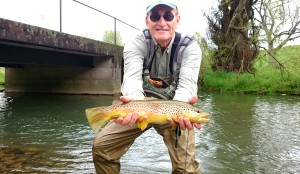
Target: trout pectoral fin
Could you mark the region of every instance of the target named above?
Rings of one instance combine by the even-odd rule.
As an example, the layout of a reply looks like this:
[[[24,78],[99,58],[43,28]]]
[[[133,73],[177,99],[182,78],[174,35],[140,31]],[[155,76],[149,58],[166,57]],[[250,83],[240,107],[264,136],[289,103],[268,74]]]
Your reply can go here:
[[[176,121],[174,125],[172,125],[171,130],[174,130],[174,132],[179,125],[178,121],[177,123]]]
[[[208,118],[200,118],[199,121],[201,123],[206,123],[210,121],[210,119]]]
[[[171,129],[172,130],[176,130],[176,129],[178,125],[173,125]]]
[[[143,132],[148,125],[148,122],[146,118],[145,120],[144,120],[141,122],[137,123],[137,127],[141,129]]]

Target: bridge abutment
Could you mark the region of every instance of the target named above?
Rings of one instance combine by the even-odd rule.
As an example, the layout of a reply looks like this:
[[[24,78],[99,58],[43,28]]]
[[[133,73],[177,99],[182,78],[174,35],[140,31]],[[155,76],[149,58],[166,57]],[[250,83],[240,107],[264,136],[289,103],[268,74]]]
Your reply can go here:
[[[82,67],[61,67],[41,66],[29,65],[21,67],[5,67],[5,92],[29,92],[52,93],[75,94],[116,94],[120,93],[121,76],[121,72],[120,68],[116,68],[112,66],[104,66],[100,63],[99,67],[90,68]]]

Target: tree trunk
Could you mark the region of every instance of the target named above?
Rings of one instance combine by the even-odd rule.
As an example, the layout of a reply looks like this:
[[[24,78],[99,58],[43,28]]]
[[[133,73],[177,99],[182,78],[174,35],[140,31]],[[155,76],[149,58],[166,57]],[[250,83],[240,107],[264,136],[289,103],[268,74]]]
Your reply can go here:
[[[276,55],[273,44],[269,43],[268,46],[268,55],[269,59],[268,57],[269,62],[269,66],[275,66],[277,63],[275,59],[276,59]]]
[[[251,0],[222,0],[218,10],[220,14],[214,15],[220,18],[220,26],[217,26],[213,19],[208,18],[210,27],[210,32],[216,32],[212,34],[212,39],[218,47],[214,56],[215,62],[213,69],[222,69],[226,71],[233,72],[248,72],[253,70],[253,61],[257,55],[258,51],[257,47],[252,41],[250,28],[249,28],[251,20],[253,19],[253,9],[252,11],[253,1]]]

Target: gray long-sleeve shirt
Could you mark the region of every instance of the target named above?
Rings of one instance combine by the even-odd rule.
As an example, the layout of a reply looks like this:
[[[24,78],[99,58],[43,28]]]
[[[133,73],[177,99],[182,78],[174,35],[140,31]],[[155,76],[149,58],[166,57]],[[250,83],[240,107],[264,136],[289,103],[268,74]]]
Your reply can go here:
[[[125,44],[123,54],[124,52],[124,74],[123,81],[121,89],[122,94],[126,96],[132,96],[136,99],[141,99],[144,97],[143,93],[143,78],[142,80],[143,66],[144,58],[148,56],[148,51],[145,37],[143,33],[138,34],[127,43]],[[182,61],[180,71],[178,84],[177,88],[175,92],[174,100],[187,101],[191,97],[197,95],[197,83],[198,77],[201,61],[201,50],[197,42],[194,41],[186,47],[182,55]],[[169,64],[172,44],[174,43],[175,33],[167,49],[163,53],[156,42],[154,40],[155,46],[155,53],[151,67],[150,74],[153,77],[158,77],[167,80],[172,78],[172,74],[169,68]]]

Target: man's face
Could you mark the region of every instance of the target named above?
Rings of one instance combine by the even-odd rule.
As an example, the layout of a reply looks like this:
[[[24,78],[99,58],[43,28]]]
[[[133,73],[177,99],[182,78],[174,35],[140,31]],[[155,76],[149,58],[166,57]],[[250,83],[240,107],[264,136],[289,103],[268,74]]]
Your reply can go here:
[[[167,6],[161,5],[159,5],[153,9],[147,14],[146,19],[146,24],[153,38],[163,47],[169,44],[176,30],[180,20],[180,17],[176,9],[173,9]]]

